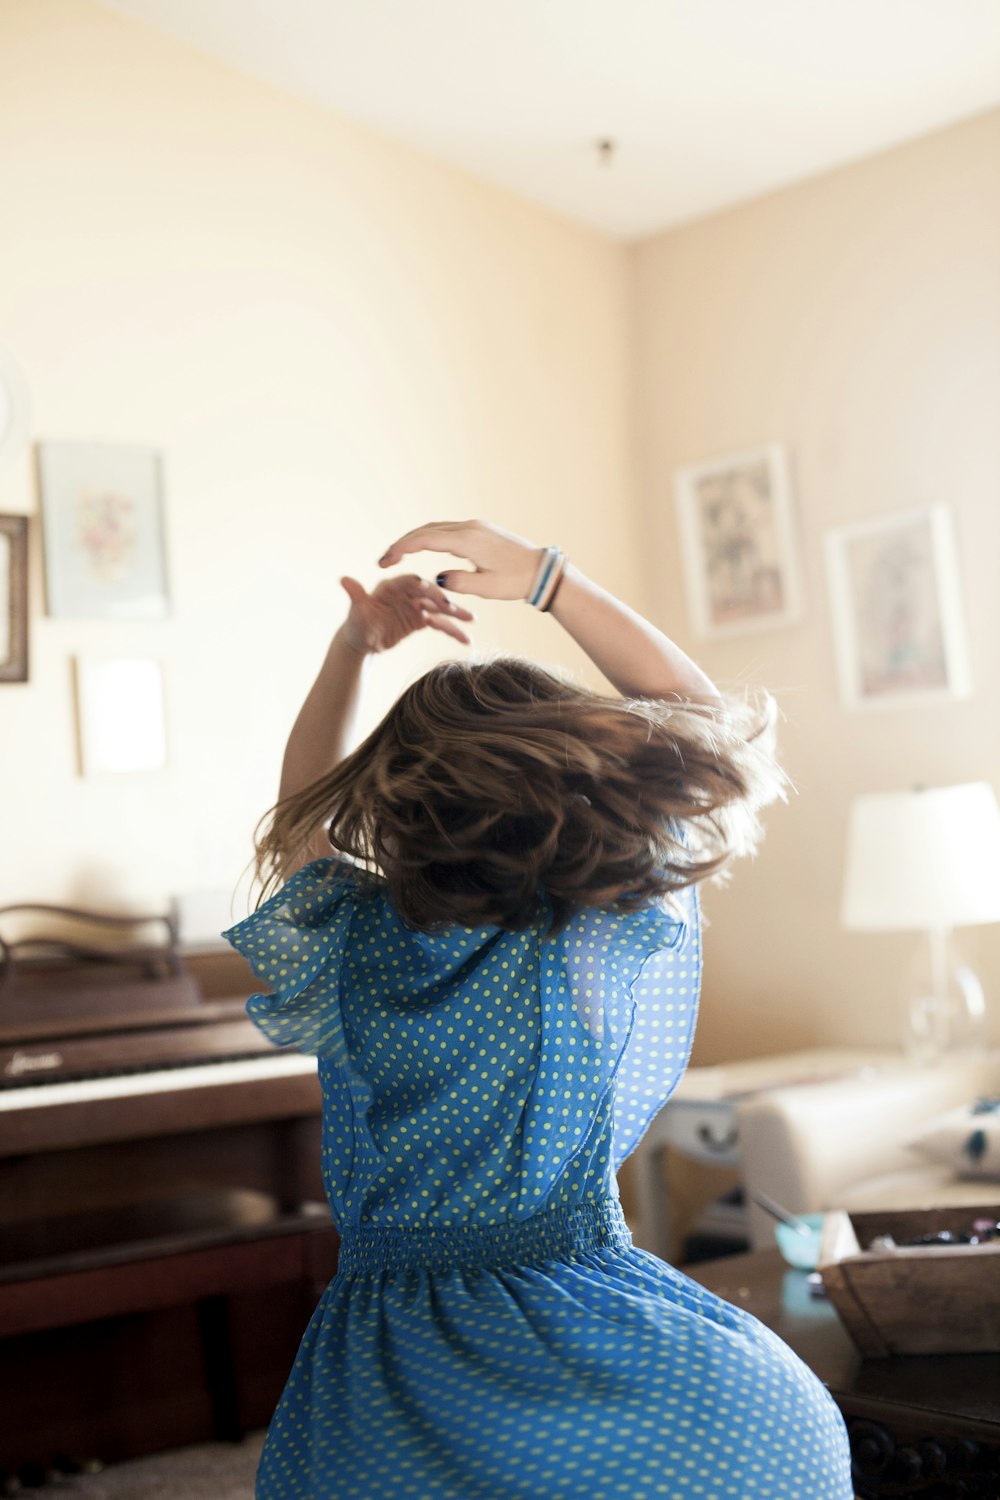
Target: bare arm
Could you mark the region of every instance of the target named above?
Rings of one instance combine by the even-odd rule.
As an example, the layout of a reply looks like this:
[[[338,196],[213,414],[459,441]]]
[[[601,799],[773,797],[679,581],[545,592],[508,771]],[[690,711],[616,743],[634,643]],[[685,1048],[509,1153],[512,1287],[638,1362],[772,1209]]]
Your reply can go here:
[[[288,739],[282,765],[279,800],[284,800],[332,770],[345,756],[356,714],[367,653],[360,652],[351,645],[342,626],[333,637],[321,669],[298,714]]]
[[[452,603],[438,586],[424,581],[412,574],[381,582],[370,594],[353,578],[341,580],[352,604],[347,618],[332,639],[320,671],[299,712],[288,739],[282,767],[279,800],[292,796],[334,769],[348,751],[368,656],[390,649],[412,632],[427,626],[441,631],[467,644],[469,638],[456,621],[471,621],[471,612]]]
[[[666,635],[569,564],[550,612],[624,697],[661,698],[676,695],[686,698],[714,699],[719,696],[713,683],[689,656]]]
[[[719,696],[712,682],[680,647],[626,605],[588,579],[570,564],[561,582],[551,612],[618,691],[628,697],[661,698],[676,695],[687,698],[715,699]],[[528,597],[543,548],[477,520],[463,523],[435,523],[416,529],[394,543],[380,559],[380,566],[391,566],[408,554],[423,551],[441,551],[473,563],[473,569],[452,569],[438,576],[437,582],[451,592],[520,601]]]

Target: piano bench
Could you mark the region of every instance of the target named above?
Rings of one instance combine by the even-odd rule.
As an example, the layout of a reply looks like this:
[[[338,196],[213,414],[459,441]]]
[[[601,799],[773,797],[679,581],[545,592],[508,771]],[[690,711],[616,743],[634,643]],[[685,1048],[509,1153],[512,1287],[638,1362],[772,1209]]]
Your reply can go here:
[[[10,1417],[0,1454],[0,1472],[88,1445],[89,1454],[107,1462],[206,1438],[237,1440],[270,1417],[308,1317],[336,1268],[338,1239],[327,1212],[318,1206],[253,1225],[203,1227],[179,1237],[103,1247],[0,1266],[0,1402]],[[63,1397],[74,1410],[55,1410],[50,1385],[58,1368]],[[261,1328],[263,1306],[279,1307],[280,1328]],[[155,1363],[157,1392],[140,1393],[143,1372]],[[183,1323],[189,1345],[170,1355]],[[164,1357],[177,1363],[176,1381],[163,1370]],[[201,1391],[191,1391],[191,1378],[200,1365]],[[92,1366],[103,1354],[108,1367],[103,1373]],[[163,1422],[157,1425],[157,1403],[163,1406]],[[127,1411],[133,1397],[139,1417]],[[10,1441],[19,1452],[5,1452]]]

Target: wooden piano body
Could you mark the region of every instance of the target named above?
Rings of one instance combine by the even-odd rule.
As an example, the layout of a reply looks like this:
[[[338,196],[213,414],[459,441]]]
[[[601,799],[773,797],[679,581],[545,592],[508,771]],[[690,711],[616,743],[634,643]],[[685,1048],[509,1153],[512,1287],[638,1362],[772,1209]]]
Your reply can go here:
[[[320,1099],[314,1059],[274,1050],[244,1014],[253,979],[240,956],[222,949],[173,962],[168,973],[123,980],[121,964],[21,964],[16,983],[0,987],[0,1187],[0,1479],[30,1466],[120,1459],[214,1436],[235,1438],[269,1420],[309,1315],[336,1266],[337,1238],[325,1203],[320,1175]]]

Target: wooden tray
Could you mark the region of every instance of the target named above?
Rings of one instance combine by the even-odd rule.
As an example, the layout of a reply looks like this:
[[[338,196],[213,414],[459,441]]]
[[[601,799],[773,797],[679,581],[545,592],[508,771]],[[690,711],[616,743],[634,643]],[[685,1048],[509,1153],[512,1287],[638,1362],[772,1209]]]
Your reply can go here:
[[[1000,1352],[1000,1240],[977,1246],[949,1245],[900,1248],[894,1251],[867,1251],[861,1248],[879,1234],[889,1234],[898,1242],[941,1230],[964,1231],[978,1218],[1000,1219],[1000,1204],[862,1213],[830,1212],[826,1219],[818,1267],[829,1299],[863,1356],[881,1358],[893,1355]]]

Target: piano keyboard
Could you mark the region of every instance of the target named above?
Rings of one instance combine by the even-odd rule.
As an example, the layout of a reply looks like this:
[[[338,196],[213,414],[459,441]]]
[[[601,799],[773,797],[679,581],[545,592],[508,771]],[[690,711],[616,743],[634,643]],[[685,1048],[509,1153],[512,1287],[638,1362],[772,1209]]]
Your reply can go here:
[[[315,1074],[318,1060],[309,1054],[278,1052],[245,1059],[167,1068],[136,1073],[42,1083],[0,1091],[0,1113],[65,1104],[124,1099],[229,1084],[252,1083],[257,1081]]]

